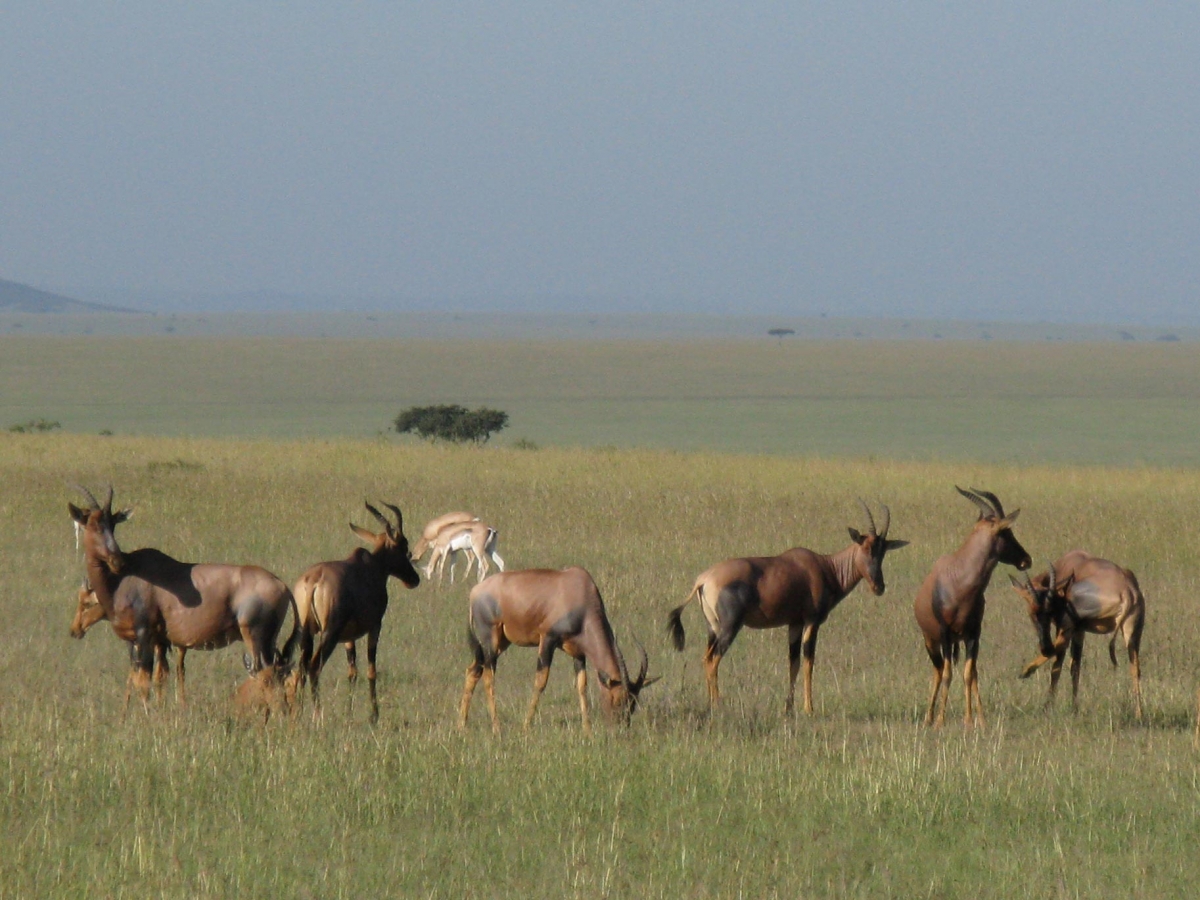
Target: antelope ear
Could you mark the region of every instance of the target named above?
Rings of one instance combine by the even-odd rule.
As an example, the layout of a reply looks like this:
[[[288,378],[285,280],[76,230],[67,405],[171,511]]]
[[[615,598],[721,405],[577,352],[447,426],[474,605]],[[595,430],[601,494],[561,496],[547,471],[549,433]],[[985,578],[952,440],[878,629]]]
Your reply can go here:
[[[996,523],[997,530],[1001,530],[1007,528],[1011,528],[1017,519],[1021,510],[1019,509],[1014,510]]]
[[[647,677],[643,682],[640,689],[643,689],[660,680],[661,680],[662,676],[654,676],[650,677]]]
[[[122,523],[131,518],[134,511],[133,506],[119,511],[112,516],[112,523],[114,526]]]
[[[909,545],[910,542],[906,540],[889,540],[886,541],[886,550],[891,551],[900,549]]]
[[[858,530],[852,527],[848,527],[848,532],[853,542],[860,545],[864,543],[866,539]]]
[[[1025,585],[1011,574],[1008,577],[1013,588],[1023,595],[1027,592]]]
[[[81,525],[86,525],[88,520],[88,513],[71,503],[68,503],[69,512],[74,521]]]
[[[601,684],[606,688],[611,689],[617,686],[621,683],[619,679],[610,678],[605,672],[597,670],[597,677]]]
[[[349,526],[356,536],[368,543],[374,543],[377,539],[377,535],[364,528],[349,522]]]

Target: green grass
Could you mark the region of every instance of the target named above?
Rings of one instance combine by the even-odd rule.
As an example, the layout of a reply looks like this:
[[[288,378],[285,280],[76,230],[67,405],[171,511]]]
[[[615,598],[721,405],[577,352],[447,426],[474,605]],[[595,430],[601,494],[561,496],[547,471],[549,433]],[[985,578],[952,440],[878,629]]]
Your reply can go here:
[[[527,439],[543,446],[632,447],[853,458],[1126,465],[1200,465],[1200,357],[1189,344],[1110,344],[894,341],[510,341],[324,340],[289,338],[44,337],[0,337],[0,428],[42,416],[60,422],[66,431],[175,436],[310,437],[371,437],[387,431],[397,412],[412,405],[455,403],[504,409],[512,419],[499,444]]]
[[[8,638],[0,649],[0,896],[157,896],[900,897],[1189,896],[1196,881],[1200,786],[1191,738],[1196,683],[1194,585],[1200,550],[1189,537],[1200,479],[1196,470],[819,459],[615,449],[461,449],[358,440],[256,441],[0,434],[0,605]],[[365,685],[352,706],[339,653],[325,679],[326,717],[256,724],[235,718],[228,698],[241,677],[240,648],[189,655],[189,707],[167,701],[121,716],[127,653],[102,624],[80,644],[66,634],[81,568],[65,507],[72,482],[116,485],[117,501],[137,508],[119,534],[123,547],[154,546],[185,559],[259,562],[291,582],[311,562],[343,555],[356,544],[346,521],[366,523],[363,496],[399,502],[410,530],[448,508],[472,508],[501,529],[501,552],[512,567],[582,563],[596,576],[626,652],[641,638],[659,675],[631,729],[581,736],[568,661],[557,661],[533,731],[519,730],[534,675],[534,654],[514,647],[500,662],[497,688],[505,734],[493,740],[480,696],[466,736],[454,728],[465,663],[465,587],[394,588],[380,649],[381,724],[368,727]],[[1038,562],[1080,545],[1135,569],[1149,601],[1143,660],[1147,722],[1134,724],[1125,666],[1111,672],[1101,640],[1088,639],[1080,710],[1040,711],[1046,682],[1015,677],[1036,649],[1033,632],[1001,569],[993,580],[981,657],[981,689],[990,725],[981,733],[921,728],[930,672],[910,608],[918,584],[936,557],[956,547],[975,516],[952,483],[993,489],[1009,507],[1024,507],[1016,532]],[[671,653],[662,626],[699,571],[720,558],[805,545],[828,552],[846,545],[846,525],[862,526],[855,496],[891,505],[894,535],[914,543],[887,558],[887,595],[851,594],[823,626],[815,676],[816,717],[785,720],[786,654],[782,632],[743,632],[721,670],[725,707],[707,719],[699,660],[703,631],[696,609],[687,610],[688,650]],[[962,715],[961,678],[955,678],[950,717]]]

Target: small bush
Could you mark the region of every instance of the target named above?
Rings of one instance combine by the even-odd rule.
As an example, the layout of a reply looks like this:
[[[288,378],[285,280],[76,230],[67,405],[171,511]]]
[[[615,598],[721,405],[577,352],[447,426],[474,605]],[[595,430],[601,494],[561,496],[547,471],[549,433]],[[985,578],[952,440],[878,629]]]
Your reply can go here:
[[[412,433],[427,440],[444,440],[456,443],[485,443],[491,436],[507,426],[508,414],[502,411],[481,407],[475,410],[469,410],[459,404],[408,408],[401,412],[394,421],[395,430],[399,433]]]
[[[27,422],[14,424],[9,427],[9,432],[20,433],[36,433],[53,431],[61,428],[61,423],[57,421],[53,421],[42,418],[28,420]]]

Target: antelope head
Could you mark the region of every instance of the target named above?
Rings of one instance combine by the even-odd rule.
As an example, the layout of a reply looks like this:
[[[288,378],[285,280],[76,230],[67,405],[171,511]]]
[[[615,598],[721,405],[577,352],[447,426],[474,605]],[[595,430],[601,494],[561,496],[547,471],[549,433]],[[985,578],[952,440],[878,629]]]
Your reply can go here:
[[[86,557],[103,565],[114,575],[119,574],[124,566],[124,555],[117,544],[114,533],[116,526],[128,519],[133,510],[128,508],[116,512],[112,511],[113,487],[109,485],[106,503],[102,506],[86,487],[76,486],[89,500],[89,506],[86,510],[71,503],[67,504],[72,518],[83,530],[83,543]]]
[[[976,525],[976,530],[985,528],[991,532],[993,542],[992,547],[994,556],[1002,563],[1013,566],[1022,571],[1029,569],[1032,563],[1030,556],[1016,538],[1011,529],[1021,511],[1017,509],[1007,515],[995,494],[977,489],[965,490],[955,485],[956,491],[976,505],[980,513]]]
[[[1048,583],[1040,587],[1026,574],[1023,582],[1010,575],[1009,580],[1014,589],[1026,602],[1030,618],[1038,638],[1040,652],[1043,657],[1051,657],[1055,655],[1055,650],[1051,636],[1050,629],[1054,619],[1053,602],[1056,586],[1054,568],[1051,564],[1047,577]],[[1037,580],[1042,582],[1042,575]]]
[[[82,639],[90,628],[105,617],[104,611],[86,579],[84,579],[78,592],[77,608],[70,627],[70,633],[73,638]]]
[[[617,651],[617,659],[621,669],[621,678],[614,678],[598,670],[597,676],[601,686],[601,696],[606,713],[623,725],[628,725],[637,706],[641,690],[657,681],[659,677],[647,677],[648,667],[648,659],[645,651],[639,643],[641,659],[637,678],[630,678],[623,657]]]
[[[408,543],[403,531],[402,513],[399,508],[386,502],[381,503],[394,514],[396,521],[395,526],[369,503],[364,502],[365,507],[384,527],[384,531],[378,534],[350,523],[350,527],[355,534],[363,540],[372,545],[372,552],[375,557],[382,560],[388,574],[397,578],[408,588],[417,588],[421,579],[413,566]]]
[[[866,503],[860,497],[859,502],[866,516],[869,533],[863,534],[852,527],[848,528],[850,537],[859,548],[855,561],[858,573],[867,583],[873,593],[878,597],[885,592],[885,584],[882,567],[885,554],[890,550],[895,550],[907,546],[909,542],[904,540],[889,540],[887,535],[890,527],[890,509],[885,505],[881,505],[883,520],[882,531],[878,530],[872,514]]]

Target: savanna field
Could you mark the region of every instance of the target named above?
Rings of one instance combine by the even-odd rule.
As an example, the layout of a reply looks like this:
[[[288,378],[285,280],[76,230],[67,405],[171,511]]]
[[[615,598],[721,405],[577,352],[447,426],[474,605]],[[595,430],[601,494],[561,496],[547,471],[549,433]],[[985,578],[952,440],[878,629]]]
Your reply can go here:
[[[1188,897],[1200,878],[1200,756],[1191,743],[1200,673],[1200,625],[1193,611],[1200,560],[1200,363],[1192,345],[923,342],[436,342],[199,338],[0,338],[0,426],[43,416],[64,426],[51,434],[0,434],[0,821],[0,896],[593,897]],[[347,522],[373,527],[364,498],[399,504],[410,538],[435,514],[466,507],[496,526],[509,568],[584,565],[594,576],[627,657],[643,642],[656,676],[629,728],[582,736],[569,659],[558,655],[533,729],[520,729],[535,674],[535,652],[514,647],[501,658],[496,685],[504,734],[493,739],[481,690],[465,735],[455,720],[467,662],[465,585],[393,586],[379,651],[380,723],[369,726],[365,678],[351,692],[339,650],[323,677],[324,717],[239,718],[229,699],[244,675],[240,647],[188,654],[188,706],[173,696],[124,709],[127,650],[102,622],[80,643],[67,636],[82,569],[66,507],[74,482],[114,491],[136,513],[117,533],[124,550],[151,545],[186,561],[258,562],[290,583],[314,561],[344,557],[358,543]],[[1079,546],[1134,569],[1148,601],[1142,660],[1146,721],[1135,723],[1123,647],[1112,670],[1103,638],[1087,638],[1078,712],[1065,673],[1055,708],[1043,711],[1048,675],[1017,679],[1037,642],[1003,566],[992,579],[979,661],[987,728],[964,732],[961,672],[956,672],[945,729],[922,727],[931,671],[912,612],[913,595],[936,558],[960,545],[977,513],[952,485],[987,488],[1022,513],[1014,529],[1039,569]],[[788,661],[784,631],[742,631],[721,667],[722,707],[709,718],[700,662],[705,630],[695,604],[684,613],[688,649],[673,652],[663,626],[701,571],[720,559],[805,546],[827,553],[847,546],[847,526],[865,528],[857,497],[891,506],[891,536],[913,542],[887,557],[882,598],[859,586],[820,629],[813,718],[783,716]],[[439,401],[506,408],[511,428],[484,448],[429,445],[385,434],[400,408]]]

